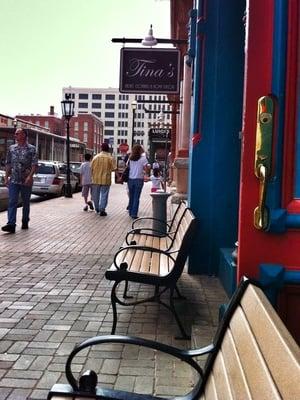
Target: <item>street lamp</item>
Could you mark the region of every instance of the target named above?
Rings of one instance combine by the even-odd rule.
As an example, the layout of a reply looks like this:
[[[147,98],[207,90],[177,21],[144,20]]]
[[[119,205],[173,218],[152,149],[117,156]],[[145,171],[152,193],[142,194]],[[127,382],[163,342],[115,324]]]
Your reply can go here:
[[[134,144],[134,134],[135,118],[135,114],[137,107],[137,101],[135,100],[133,100],[131,104],[133,114],[132,115],[132,130],[131,147],[131,152]]]
[[[16,118],[14,118],[13,121],[13,126],[15,131],[16,131],[18,122]]]
[[[66,142],[67,164],[67,183],[65,191],[65,197],[72,198],[72,190],[70,180],[70,143],[69,126],[70,120],[74,114],[74,106],[75,102],[70,99],[70,94],[66,94],[65,96],[65,100],[61,101],[62,110],[62,114],[65,119],[67,122],[67,138]]]

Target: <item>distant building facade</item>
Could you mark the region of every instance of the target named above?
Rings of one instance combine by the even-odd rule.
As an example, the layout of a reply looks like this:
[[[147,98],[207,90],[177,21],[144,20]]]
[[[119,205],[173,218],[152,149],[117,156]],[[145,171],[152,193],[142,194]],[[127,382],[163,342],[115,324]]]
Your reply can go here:
[[[86,144],[87,150],[90,154],[95,154],[99,153],[101,148],[101,144],[103,141],[103,123],[100,118],[92,114],[79,114],[70,119],[70,134],[71,132],[73,137]]]
[[[14,136],[16,128],[23,128],[27,130],[29,143],[35,145],[37,149],[39,160],[66,161],[66,137],[60,134],[58,135],[51,132],[49,128],[42,127],[41,124],[35,124],[18,117],[16,118],[2,114],[0,114],[0,169],[4,169],[6,156],[9,146],[15,143],[15,136]],[[82,142],[75,138],[71,137],[70,140],[70,161],[81,161],[86,151],[86,145]]]
[[[103,120],[104,130],[103,142],[104,141],[110,144],[115,155],[119,153],[118,147],[122,143],[132,144],[132,134],[134,131],[134,143],[140,143],[147,151],[149,147],[149,138],[148,136],[149,126],[157,120],[158,112],[163,111],[171,111],[169,103],[160,103],[168,100],[166,95],[148,95],[126,94],[120,93],[118,88],[87,88],[65,87],[62,94],[64,99],[66,94],[70,94],[72,99],[75,103],[75,115],[79,115],[92,114]],[[135,111],[135,119],[133,117],[132,102],[137,100],[137,107]],[[165,121],[170,123],[171,119],[170,114],[165,114]],[[151,101],[148,103],[139,103],[139,100]],[[135,127],[133,128],[133,118]]]
[[[92,154],[99,153],[103,139],[103,124],[100,118],[95,115],[89,114],[83,114],[74,116],[70,121],[70,137],[84,143],[86,147],[86,151]],[[63,118],[58,117],[54,112],[54,107],[51,105],[49,115],[18,115],[18,118],[46,129],[50,132],[60,136],[66,137],[66,131]],[[72,146],[76,146],[76,141],[70,145]]]

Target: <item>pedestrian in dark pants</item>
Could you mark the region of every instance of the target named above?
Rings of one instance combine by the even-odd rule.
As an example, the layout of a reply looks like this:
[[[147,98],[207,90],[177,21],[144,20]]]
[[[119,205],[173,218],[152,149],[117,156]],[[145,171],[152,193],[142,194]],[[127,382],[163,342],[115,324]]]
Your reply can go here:
[[[149,165],[143,149],[138,143],[132,147],[132,152],[129,158],[129,178],[128,182],[129,198],[129,203],[128,208],[129,214],[131,218],[136,219],[138,216],[139,203],[140,197],[144,183],[144,172],[147,172],[149,169]]]
[[[30,212],[30,200],[33,182],[33,175],[37,169],[38,161],[35,147],[27,142],[27,132],[23,129],[17,129],[15,133],[16,144],[10,146],[7,154],[6,165],[5,183],[8,187],[9,193],[8,216],[8,221],[6,225],[1,228],[3,232],[15,233],[16,219],[19,194],[21,194],[23,204],[22,217],[22,229],[28,229],[29,216]]]

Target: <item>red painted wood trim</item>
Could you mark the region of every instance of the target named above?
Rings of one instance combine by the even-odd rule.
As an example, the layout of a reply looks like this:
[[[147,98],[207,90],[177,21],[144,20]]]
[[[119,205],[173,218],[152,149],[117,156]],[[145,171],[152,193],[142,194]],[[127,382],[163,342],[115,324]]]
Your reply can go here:
[[[298,62],[297,57],[299,53],[298,47],[299,43],[298,23],[299,19],[299,4],[297,0],[290,0],[288,3],[289,7],[288,12],[288,36],[287,59],[286,98],[284,136],[284,158],[282,199],[283,207],[289,209],[291,212],[300,213],[300,203],[293,201],[294,197],[295,167],[296,134],[296,116],[297,94],[297,66]]]
[[[240,190],[239,229],[238,272],[238,281],[242,275],[257,276],[258,270],[258,266],[262,261],[265,262],[266,250],[260,243],[265,240],[270,241],[266,233],[257,231],[254,226],[253,221],[253,213],[255,208],[258,204],[259,194],[259,182],[254,173],[255,146],[256,130],[257,108],[258,98],[271,94],[272,82],[273,34],[274,8],[274,1],[268,0],[263,1],[259,0],[248,0],[246,31],[245,66],[243,120],[242,152]]]

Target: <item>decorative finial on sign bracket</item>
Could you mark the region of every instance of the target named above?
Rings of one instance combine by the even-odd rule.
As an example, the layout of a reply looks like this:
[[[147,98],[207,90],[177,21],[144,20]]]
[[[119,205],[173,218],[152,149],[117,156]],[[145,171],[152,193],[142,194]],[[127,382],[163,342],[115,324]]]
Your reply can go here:
[[[148,34],[142,41],[142,45],[146,46],[150,46],[151,47],[156,45],[157,43],[157,39],[153,36],[153,32],[152,25],[151,23],[150,28]]]

